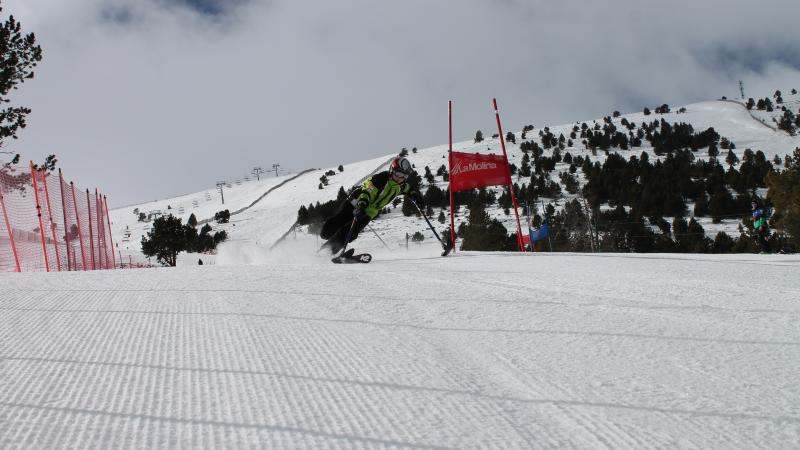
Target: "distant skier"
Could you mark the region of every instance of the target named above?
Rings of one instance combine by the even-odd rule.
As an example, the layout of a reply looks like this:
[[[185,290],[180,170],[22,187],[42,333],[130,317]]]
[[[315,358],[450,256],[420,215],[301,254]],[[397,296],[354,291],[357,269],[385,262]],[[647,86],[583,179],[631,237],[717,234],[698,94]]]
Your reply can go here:
[[[417,205],[422,208],[420,195],[406,182],[414,170],[408,159],[399,156],[391,162],[389,170],[381,172],[366,179],[362,184],[352,191],[337,213],[325,222],[320,233],[321,237],[328,241],[322,246],[329,249],[333,255],[337,253],[345,246],[345,241],[350,232],[350,238],[348,242],[354,241],[358,236],[359,232],[399,195],[410,195]]]
[[[770,253],[771,249],[768,240],[769,232],[767,222],[767,218],[766,209],[759,204],[756,200],[753,200],[751,204],[752,208],[752,218],[753,228],[756,234],[758,242],[761,248],[761,253]]]

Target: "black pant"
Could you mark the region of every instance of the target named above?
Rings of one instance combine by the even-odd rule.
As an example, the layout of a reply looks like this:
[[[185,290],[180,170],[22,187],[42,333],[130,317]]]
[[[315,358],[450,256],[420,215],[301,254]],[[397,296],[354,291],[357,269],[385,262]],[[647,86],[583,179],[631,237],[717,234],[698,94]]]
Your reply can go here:
[[[771,246],[768,240],[769,232],[765,230],[757,230],[757,240],[761,248],[761,251],[765,253],[771,253]]]
[[[353,226],[353,206],[349,201],[345,201],[337,213],[324,223],[319,236],[327,241],[325,246],[329,247],[332,253],[336,253],[344,247],[348,232],[350,232],[350,238],[348,242],[352,242],[357,238],[359,233],[372,220],[367,216],[362,216]],[[352,231],[349,230],[352,225]]]

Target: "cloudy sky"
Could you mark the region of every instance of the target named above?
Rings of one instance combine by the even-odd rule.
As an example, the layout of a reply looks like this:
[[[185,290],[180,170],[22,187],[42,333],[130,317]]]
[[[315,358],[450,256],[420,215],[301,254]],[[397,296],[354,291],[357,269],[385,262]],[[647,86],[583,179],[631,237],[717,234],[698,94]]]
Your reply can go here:
[[[66,175],[81,185],[104,189],[113,207],[211,188],[216,181],[240,179],[255,166],[271,167],[274,162],[289,170],[332,166],[379,156],[401,149],[447,143],[447,100],[455,101],[455,139],[468,140],[476,131],[495,132],[491,98],[498,97],[505,129],[518,130],[529,123],[539,127],[601,117],[615,110],[630,112],[666,103],[677,105],[738,94],[738,79],[743,79],[748,96],[766,95],[778,89],[800,88],[800,4],[795,0],[732,2],[728,0],[623,0],[603,2],[566,0],[360,0],[0,0],[4,15],[13,14],[27,32],[34,31],[45,53],[35,77],[14,94],[12,103],[33,108],[28,127],[8,148],[36,161],[53,152]]]

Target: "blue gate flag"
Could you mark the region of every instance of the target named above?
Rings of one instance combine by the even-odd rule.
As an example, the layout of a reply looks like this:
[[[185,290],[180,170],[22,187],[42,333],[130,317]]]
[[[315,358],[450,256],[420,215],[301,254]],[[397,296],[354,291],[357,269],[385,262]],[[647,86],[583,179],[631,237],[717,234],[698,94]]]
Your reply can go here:
[[[529,228],[529,233],[531,242],[537,242],[547,238],[549,234],[549,229],[547,223],[544,223],[541,227],[537,229]]]

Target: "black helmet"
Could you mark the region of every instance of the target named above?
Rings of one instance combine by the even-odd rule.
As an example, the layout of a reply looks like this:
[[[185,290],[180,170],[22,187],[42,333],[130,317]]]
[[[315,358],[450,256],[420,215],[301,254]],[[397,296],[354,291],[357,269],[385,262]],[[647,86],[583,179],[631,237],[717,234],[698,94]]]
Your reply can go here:
[[[390,166],[390,175],[395,176],[406,179],[412,173],[413,169],[411,164],[408,159],[402,157],[398,157],[393,159]]]

